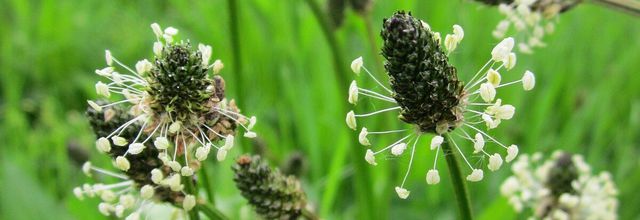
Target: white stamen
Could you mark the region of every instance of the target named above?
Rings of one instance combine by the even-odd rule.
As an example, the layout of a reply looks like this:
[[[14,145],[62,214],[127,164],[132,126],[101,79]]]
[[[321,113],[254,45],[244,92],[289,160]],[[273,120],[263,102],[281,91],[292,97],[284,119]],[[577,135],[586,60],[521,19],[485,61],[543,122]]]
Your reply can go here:
[[[130,167],[130,163],[129,162],[126,158],[122,156],[118,156],[115,161],[116,161],[116,167],[121,170],[124,171],[128,171]]]
[[[406,189],[401,187],[395,187],[395,190],[399,198],[404,199],[408,198],[408,197],[410,193],[411,192]]]
[[[370,144],[369,140],[367,138],[368,132],[366,127],[364,127],[361,130],[360,134],[359,132],[359,143],[365,146],[369,146]]]
[[[218,74],[224,67],[224,65],[221,60],[217,59],[217,61],[216,59],[212,65],[212,69],[214,74]]]
[[[352,71],[357,75],[359,75],[361,71],[361,69],[363,65],[363,58],[360,56],[352,61],[351,66]]]
[[[186,195],[183,202],[182,206],[185,211],[189,211],[195,207],[196,203],[196,201],[195,196],[191,195]]]
[[[492,84],[495,88],[496,87],[500,84],[501,80],[501,76],[500,73],[492,69],[489,69],[489,70],[486,77],[488,82]]]
[[[506,60],[511,52],[513,47],[515,43],[513,38],[509,37],[504,39],[498,44],[494,47],[491,53],[492,57],[492,60],[496,62],[502,62]]]
[[[480,87],[480,94],[482,98],[485,102],[492,102],[495,97],[496,93],[496,91],[494,87],[491,83],[482,83]]]
[[[111,145],[108,139],[104,137],[100,137],[96,142],[96,146],[99,151],[103,153],[107,153],[110,152],[111,148]]]
[[[484,139],[481,133],[476,133],[475,137],[474,146],[474,152],[472,153],[478,153],[482,151],[484,151],[483,150],[485,143]]]
[[[353,111],[349,111],[346,116],[346,122],[349,128],[353,129],[351,130],[356,130],[356,125],[357,127],[355,115]]]
[[[501,157],[497,152],[489,157],[489,161],[488,168],[489,170],[494,171],[498,170],[501,166],[503,162],[502,158]]]
[[[505,159],[507,163],[511,162],[517,155],[519,150],[517,145],[510,145],[507,149],[507,155]]]
[[[110,51],[109,50],[105,50],[105,57],[106,63],[108,66],[112,66],[113,62],[112,55]]]
[[[218,149],[216,157],[218,161],[222,161],[226,158],[227,152],[227,150],[223,148],[219,148],[221,149]]]
[[[163,34],[162,30],[158,24],[157,23],[153,23],[152,25],[151,23],[151,27],[153,31],[157,38],[161,37]]]
[[[437,184],[440,182],[440,178],[438,170],[434,169],[431,169],[427,172],[426,179],[427,184],[432,185]]]
[[[98,81],[95,85],[96,93],[99,95],[106,97],[110,97],[109,86],[105,84],[100,81]]]
[[[433,137],[431,141],[430,148],[432,150],[436,149],[438,147],[443,143],[444,139],[442,136],[437,135]]]
[[[400,156],[404,151],[407,147],[406,143],[401,143],[394,145],[391,149],[391,153],[396,156]]]
[[[357,84],[355,80],[354,79],[350,85],[349,90],[348,102],[355,105],[357,103],[358,99],[358,88]]]
[[[472,173],[467,176],[466,178],[468,181],[475,182],[481,181],[483,178],[483,171],[480,169],[473,169]]]
[[[139,154],[140,153],[144,150],[145,147],[144,144],[140,143],[133,143],[131,144],[130,144],[127,152],[132,154],[135,155]]]
[[[528,91],[534,88],[535,84],[535,77],[533,73],[528,70],[524,73],[524,74],[521,80],[523,84],[523,89],[526,91]]]
[[[153,51],[156,56],[159,57],[162,55],[163,45],[162,43],[158,42],[154,42],[153,47]]]
[[[371,149],[367,149],[365,156],[365,160],[370,164],[376,166],[377,164],[375,160],[375,156],[373,151]]]
[[[169,142],[167,138],[165,137],[157,137],[154,142],[154,146],[159,150],[164,150],[168,148],[169,146]]]

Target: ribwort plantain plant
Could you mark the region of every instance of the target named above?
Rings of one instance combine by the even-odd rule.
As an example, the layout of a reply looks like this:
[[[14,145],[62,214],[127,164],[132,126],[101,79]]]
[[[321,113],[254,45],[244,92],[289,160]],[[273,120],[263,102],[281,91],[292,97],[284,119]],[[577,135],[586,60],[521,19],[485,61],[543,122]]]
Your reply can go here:
[[[500,13],[506,17],[498,23],[492,34],[495,38],[502,39],[512,26],[515,31],[518,40],[522,42],[518,44],[519,51],[523,53],[533,53],[534,48],[547,46],[542,39],[545,35],[553,33],[560,14],[567,11],[584,2],[583,0],[476,0],[489,5],[497,5]],[[622,10],[635,15],[640,16],[640,3],[634,0],[594,0],[594,2]]]
[[[404,187],[412,166],[418,140],[428,134],[434,134],[429,149],[434,151],[436,159],[441,148],[447,160],[460,206],[462,218],[471,218],[467,195],[455,154],[461,156],[470,170],[465,180],[476,182],[483,179],[483,170],[471,164],[455,139],[467,140],[473,142],[473,154],[489,158],[488,170],[497,171],[503,164],[502,154],[506,154],[506,162],[513,160],[518,152],[518,146],[504,144],[487,133],[479,124],[485,124],[488,129],[496,128],[502,121],[511,119],[516,111],[514,106],[503,103],[501,99],[496,99],[496,89],[522,82],[523,90],[532,90],[535,84],[534,74],[527,70],[521,79],[506,83],[502,83],[502,75],[498,72],[511,70],[516,65],[516,55],[512,51],[514,44],[513,38],[506,38],[492,49],[490,60],[466,83],[459,79],[458,70],[449,63],[448,55],[455,50],[458,44],[464,37],[464,30],[458,25],[454,25],[452,34],[446,35],[442,46],[440,33],[432,31],[427,23],[415,18],[411,14],[400,11],[384,21],[381,35],[384,41],[382,53],[386,61],[384,66],[389,76],[389,87],[382,83],[364,65],[361,57],[354,60],[351,65],[352,71],[358,75],[363,71],[376,82],[380,92],[359,87],[355,80],[350,84],[348,101],[353,104],[357,104],[361,95],[376,101],[381,101],[390,107],[363,114],[355,114],[352,110],[347,114],[346,123],[353,130],[357,129],[357,118],[363,118],[387,112],[398,112],[398,119],[407,124],[405,128],[380,131],[369,131],[366,127],[362,127],[359,134],[359,142],[365,146],[370,146],[369,136],[374,135],[403,134],[400,139],[379,150],[367,149],[364,159],[373,166],[377,165],[376,156],[389,151],[392,157],[401,157],[410,145],[410,156],[409,165],[402,181],[394,190],[402,200],[408,198],[410,191]],[[426,172],[426,184],[436,184],[440,182],[440,176],[434,160],[433,168]],[[497,148],[485,148],[485,144],[493,143]]]
[[[253,156],[243,155],[236,160],[236,164],[232,168],[235,174],[234,180],[237,187],[259,215],[266,219],[297,219],[302,216],[308,219],[319,219],[312,212],[307,209],[307,199],[299,181],[295,176],[282,174],[278,169],[272,170],[266,161],[262,160],[259,155]]]
[[[501,187],[501,194],[507,198],[511,206],[519,213],[529,213],[533,219],[617,219],[617,212],[618,202],[617,197],[617,189],[611,178],[611,174],[605,171],[597,175],[593,175],[590,167],[580,155],[557,151],[548,159],[544,161],[541,153],[536,153],[531,156],[523,154],[512,166],[513,175],[505,180]]]
[[[130,210],[129,218],[137,219],[146,206],[153,202],[168,202],[189,211],[198,205],[197,182],[196,174],[209,154],[212,148],[216,148],[216,157],[218,161],[224,160],[228,152],[234,145],[234,135],[239,126],[245,130],[244,136],[250,138],[257,137],[252,130],[257,118],[244,116],[237,107],[234,100],[228,101],[225,96],[225,81],[219,74],[224,65],[218,59],[210,65],[211,47],[200,43],[195,50],[189,41],[177,41],[173,39],[179,31],[172,27],[162,30],[159,25],[154,23],[151,27],[157,40],[153,45],[153,63],[146,59],[139,61],[135,66],[135,71],[118,60],[107,50],[105,54],[107,67],[95,72],[106,79],[108,83],[98,82],[95,86],[97,94],[106,98],[117,98],[117,101],[88,101],[90,108],[86,113],[98,138],[96,144],[98,151],[107,154],[114,160],[114,165],[125,174],[100,169],[87,162],[83,168],[86,174],[98,173],[121,179],[119,183],[86,185],[73,191],[79,197],[99,195],[103,201],[98,208],[105,215],[114,214],[118,217],[122,217]],[[189,212],[190,218],[198,218],[198,211]],[[120,202],[113,199],[120,194]],[[116,68],[122,68],[124,72],[120,73]]]

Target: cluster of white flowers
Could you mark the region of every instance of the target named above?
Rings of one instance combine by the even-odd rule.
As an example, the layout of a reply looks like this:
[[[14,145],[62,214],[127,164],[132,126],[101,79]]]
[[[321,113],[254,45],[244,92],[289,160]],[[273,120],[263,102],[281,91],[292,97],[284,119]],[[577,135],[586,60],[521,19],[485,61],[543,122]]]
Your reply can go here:
[[[554,153],[550,159],[542,161],[542,153],[536,153],[531,156],[525,154],[520,156],[518,160],[514,162],[512,168],[514,175],[506,179],[501,188],[501,194],[508,198],[509,202],[518,213],[528,209],[534,214],[533,219],[573,220],[584,219],[617,219],[618,202],[616,198],[617,190],[608,172],[602,172],[598,175],[592,175],[590,166],[585,163],[582,155],[573,155],[570,159],[578,177],[571,182],[569,187],[574,190],[574,193],[563,193],[556,198],[551,194],[552,190],[547,183],[552,180],[549,174],[558,160],[564,153],[558,151]]]
[[[114,215],[119,218],[124,217],[128,220],[138,220],[143,212],[148,208],[153,205],[154,200],[153,198],[158,188],[162,186],[170,187],[174,191],[179,191],[183,188],[180,184],[180,175],[174,175],[167,179],[158,178],[153,180],[157,185],[144,185],[138,189],[135,182],[125,175],[116,173],[100,168],[93,166],[90,162],[86,162],[82,168],[83,172],[89,177],[96,173],[122,180],[120,182],[111,184],[104,184],[100,183],[94,184],[84,184],[83,186],[74,188],[73,192],[78,199],[82,200],[86,197],[92,198],[99,197],[102,201],[98,206],[98,210],[105,216]],[[183,210],[188,211],[192,209],[196,204],[196,198],[194,195],[184,194],[182,205]],[[163,173],[158,170],[153,170],[154,177]]]
[[[515,106],[503,104],[501,99],[496,99],[496,89],[522,82],[523,90],[531,90],[535,85],[535,79],[533,73],[526,71],[521,79],[503,84],[500,72],[510,70],[516,65],[516,55],[512,51],[514,44],[514,38],[506,38],[496,45],[491,54],[491,58],[468,82],[465,86],[460,106],[463,110],[464,119],[459,126],[448,135],[442,136],[446,131],[439,132],[431,140],[430,149],[435,151],[436,160],[441,147],[447,137],[463,158],[470,169],[470,174],[466,177],[468,181],[476,182],[483,179],[483,170],[472,165],[467,159],[452,136],[473,142],[473,153],[484,159],[485,156],[489,158],[488,169],[492,171],[498,170],[503,165],[503,159],[499,151],[506,153],[506,162],[513,160],[518,153],[518,146],[504,144],[488,134],[478,125],[484,123],[488,129],[496,128],[502,121],[511,119],[515,112]],[[370,165],[377,165],[375,156],[389,150],[394,157],[402,156],[409,143],[413,141],[408,168],[401,184],[396,189],[398,196],[403,199],[407,198],[410,192],[403,188],[411,168],[417,143],[421,136],[426,135],[415,128],[398,129],[383,131],[369,131],[366,127],[362,127],[359,136],[359,142],[365,146],[370,146],[369,135],[404,133],[405,135],[393,143],[377,151],[370,149],[366,150],[365,159]],[[363,70],[385,91],[375,91],[359,87],[355,80],[350,84],[348,101],[352,104],[357,104],[360,95],[380,101],[392,106],[387,108],[369,113],[361,114],[356,114],[352,111],[347,113],[346,122],[349,128],[357,130],[357,118],[361,118],[402,109],[393,97],[393,91],[379,81],[367,68],[363,67],[363,57],[358,57],[351,63],[351,68],[357,76]],[[447,34],[444,46],[450,54],[455,49],[464,36],[464,30],[458,25],[453,25],[453,34]],[[441,180],[434,160],[433,168],[426,172],[426,184],[437,184]],[[499,147],[493,154],[485,147],[490,142]],[[440,33],[433,33],[436,42],[440,43]],[[423,26],[430,30],[429,25],[423,22]],[[483,100],[478,102],[478,97]]]
[[[522,42],[518,44],[519,51],[523,53],[532,53],[535,47],[543,47],[547,45],[541,39],[547,34],[554,33],[555,27],[555,21],[562,7],[559,3],[554,3],[552,1],[543,7],[535,0],[516,0],[509,4],[499,4],[499,10],[506,18],[500,21],[493,32],[493,36],[499,39],[504,37],[511,26],[517,31],[517,38]],[[535,3],[536,7],[533,7]]]

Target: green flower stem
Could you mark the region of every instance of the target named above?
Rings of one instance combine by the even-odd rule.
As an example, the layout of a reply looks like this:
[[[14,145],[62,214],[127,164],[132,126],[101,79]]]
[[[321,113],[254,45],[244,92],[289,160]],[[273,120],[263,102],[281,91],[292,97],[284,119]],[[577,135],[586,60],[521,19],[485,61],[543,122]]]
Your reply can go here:
[[[603,5],[610,8],[622,11],[635,16],[640,16],[640,2],[635,0],[591,0],[591,2],[595,2],[594,3]]]
[[[197,197],[197,191],[196,187],[195,187],[191,176],[186,176],[188,177],[183,177],[183,178],[182,182],[186,183],[185,185],[185,189],[186,193],[193,195]],[[194,209],[193,209],[188,212],[189,218],[191,220],[199,220],[198,209],[194,207]]]
[[[237,93],[237,97],[243,98],[242,94],[244,90],[242,89],[243,83],[243,71],[241,58],[240,39],[238,25],[239,20],[238,15],[238,0],[229,0],[227,1],[229,13],[229,19],[230,37],[232,50],[233,64],[234,72],[236,76],[235,78],[236,82],[234,85]]]
[[[302,216],[308,220],[319,220],[320,218],[313,212],[305,208],[305,209],[302,210]]]
[[[338,79],[338,83],[341,92],[347,92],[349,82],[347,78],[347,73],[345,70],[343,63],[344,60],[338,44],[338,41],[332,30],[331,26],[325,14],[321,8],[315,0],[306,0],[306,1],[320,25],[323,33],[330,47],[333,59],[335,70],[336,78]]]
[[[212,220],[225,220],[230,219],[227,217],[222,213],[218,210],[214,208],[209,205],[203,204],[198,204],[195,208],[199,210],[208,218]]]
[[[380,73],[385,73],[386,71],[383,66],[383,62],[379,53],[380,50],[379,50],[377,46],[376,39],[377,32],[374,30],[373,25],[372,19],[370,13],[367,13],[360,16],[365,24],[370,49],[375,60],[375,67],[377,68],[377,72]]]
[[[465,181],[464,177],[461,172],[457,158],[456,154],[451,147],[450,143],[446,140],[442,145],[442,149],[445,156],[450,173],[451,179],[454,189],[454,191],[458,205],[460,218],[466,220],[472,220],[472,215],[470,201],[468,193],[465,185]],[[445,136],[447,140],[452,140],[447,133]]]
[[[206,171],[206,166],[203,164],[200,171],[200,176],[202,180],[204,187],[206,195],[210,203],[210,204],[215,205],[215,199],[213,195],[213,190],[212,190],[208,174]]]
[[[343,64],[344,58],[340,49],[336,36],[335,36],[328,19],[316,0],[306,0],[307,4],[316,18],[329,45],[331,50],[337,82],[342,93],[346,97],[350,81],[348,81],[346,67],[348,66]],[[356,195],[360,212],[359,213],[358,218],[363,219],[372,219],[377,211],[371,199],[368,197],[372,191],[367,168],[364,161],[360,155],[363,155],[358,151],[351,151],[344,154],[340,153],[335,153],[340,156],[348,154],[352,155],[355,168],[355,176],[354,187],[356,191]],[[350,135],[349,143],[357,143],[357,141],[353,135]],[[342,160],[342,158],[333,158],[337,161]],[[346,112],[343,105],[342,107],[343,112]],[[326,209],[330,209],[330,207],[325,207]]]

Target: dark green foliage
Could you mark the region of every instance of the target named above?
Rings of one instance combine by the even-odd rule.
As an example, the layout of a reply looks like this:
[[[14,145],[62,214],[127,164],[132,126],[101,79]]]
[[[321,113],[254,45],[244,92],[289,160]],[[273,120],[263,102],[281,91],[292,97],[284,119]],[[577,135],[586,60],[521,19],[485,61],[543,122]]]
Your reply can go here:
[[[384,43],[382,50],[382,54],[386,59],[385,67],[390,77],[391,86],[394,92],[393,98],[397,101],[402,109],[400,119],[408,123],[417,125],[422,132],[441,133],[454,129],[463,118],[459,108],[460,100],[463,95],[463,84],[458,80],[456,69],[448,64],[448,58],[434,38],[430,30],[423,26],[420,20],[412,17],[410,13],[400,12],[396,13],[390,18],[384,20],[383,29],[381,33]]]
[[[207,76],[208,68],[202,65],[202,57],[200,52],[196,50],[192,50],[190,43],[179,43],[166,46],[164,49],[161,57],[156,58],[155,64],[150,73],[150,88],[147,90],[152,98],[151,108],[158,114],[168,113],[175,119],[187,123],[193,119],[189,118],[194,115],[202,115],[206,113],[210,110],[206,105],[212,93],[207,91],[207,87],[212,86],[212,82]]]
[[[550,189],[553,196],[557,198],[564,193],[576,194],[573,188],[571,183],[578,178],[578,172],[572,160],[572,155],[567,153],[563,153],[556,161],[554,165],[550,170],[548,176],[546,185]]]
[[[300,185],[299,181],[293,176],[287,176],[281,173],[278,169],[272,170],[266,162],[261,160],[259,156],[252,156],[244,155],[237,159],[237,163],[232,168],[235,173],[234,181],[241,193],[255,209],[258,214],[267,219],[297,219],[301,214],[306,205],[306,196]]]

